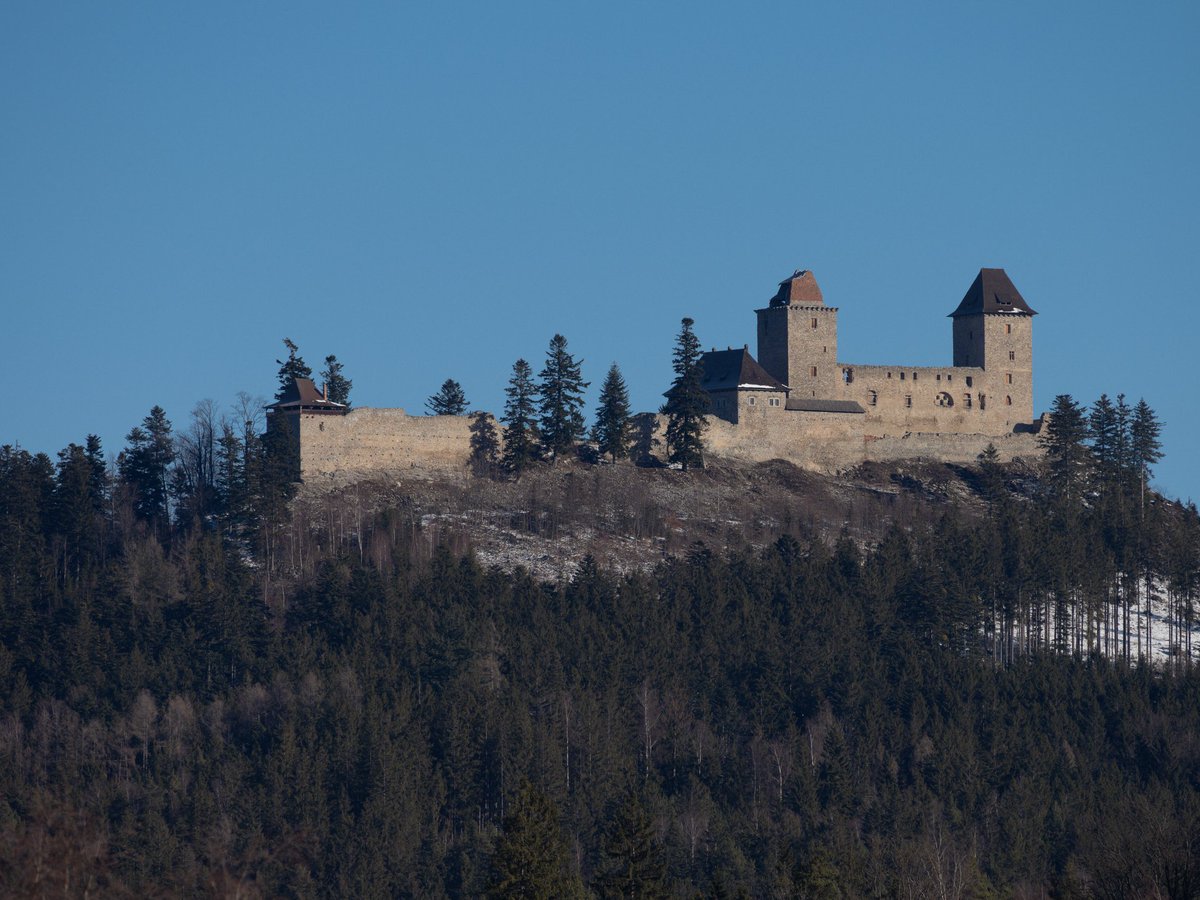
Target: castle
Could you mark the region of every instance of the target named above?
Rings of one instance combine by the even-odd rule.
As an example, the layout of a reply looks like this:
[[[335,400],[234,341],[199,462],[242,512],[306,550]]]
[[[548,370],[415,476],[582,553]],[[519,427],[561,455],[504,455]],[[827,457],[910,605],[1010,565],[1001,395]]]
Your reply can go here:
[[[953,366],[856,365],[838,359],[837,307],[827,306],[812,271],[799,270],[783,281],[765,308],[757,310],[758,361],[745,349],[707,352],[702,359],[712,414],[736,425],[753,418],[771,422],[791,414],[816,412],[861,417],[862,433],[880,437],[915,432],[1004,435],[1033,419],[1032,380],[1032,318],[1035,314],[1002,269],[982,269],[952,314]]]
[[[837,307],[827,306],[812,271],[799,270],[783,281],[765,308],[757,309],[757,361],[746,347],[703,354],[704,387],[709,396],[710,414],[705,438],[709,452],[755,461],[782,458],[813,469],[836,472],[870,459],[931,458],[949,462],[971,462],[990,443],[1007,459],[1038,454],[1032,392],[1032,319],[1035,314],[1002,269],[982,269],[952,314],[953,364],[945,367],[852,364],[837,359]],[[419,469],[464,470],[469,455],[468,419],[454,416],[410,416],[400,409],[347,408],[331,402],[308,379],[297,379],[280,401],[269,407],[269,423],[288,427],[303,479],[354,477]]]

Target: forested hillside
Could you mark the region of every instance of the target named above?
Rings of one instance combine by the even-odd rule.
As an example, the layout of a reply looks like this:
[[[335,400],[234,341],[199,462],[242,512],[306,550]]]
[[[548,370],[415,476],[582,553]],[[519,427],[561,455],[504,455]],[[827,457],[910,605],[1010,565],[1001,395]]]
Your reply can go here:
[[[771,540],[717,552],[699,543],[623,575],[586,557],[571,577],[552,581],[480,565],[467,546],[428,545],[421,519],[397,501],[297,529],[289,513],[290,487],[255,434],[194,428],[179,442],[159,409],[136,430],[112,470],[94,439],[50,459],[5,446],[0,452],[0,894],[136,896],[373,896],[1196,897],[1200,882],[1200,685],[1190,647],[1200,569],[1200,517],[1144,487],[1157,448],[1134,448],[1125,424],[1108,446],[1098,423],[1061,398],[1042,475],[1020,477],[986,457],[966,478],[974,500],[917,505],[876,533],[826,533],[799,509]],[[702,471],[660,474],[696,485]],[[1147,665],[1152,641],[1172,651]]]

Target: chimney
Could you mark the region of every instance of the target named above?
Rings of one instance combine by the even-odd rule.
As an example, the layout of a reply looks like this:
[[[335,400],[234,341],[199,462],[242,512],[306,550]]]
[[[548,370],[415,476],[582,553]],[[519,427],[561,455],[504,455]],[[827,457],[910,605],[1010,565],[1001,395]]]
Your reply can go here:
[[[327,402],[327,383],[323,382],[322,389],[322,400]]]

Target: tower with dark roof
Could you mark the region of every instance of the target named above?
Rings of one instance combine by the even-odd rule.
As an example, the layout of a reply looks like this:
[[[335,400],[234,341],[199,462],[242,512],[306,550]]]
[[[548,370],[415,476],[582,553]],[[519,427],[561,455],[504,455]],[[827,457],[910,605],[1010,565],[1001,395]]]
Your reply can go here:
[[[976,367],[986,371],[994,400],[1005,405],[1017,419],[1031,420],[1033,412],[1032,383],[1033,370],[1032,349],[1032,317],[1037,314],[1026,302],[1002,268],[982,268],[956,309],[950,314],[953,324],[953,364],[957,367]]]
[[[821,291],[811,270],[796,270],[793,275],[781,282],[777,291],[765,308],[757,310],[758,360],[765,370],[789,387],[791,397],[827,398],[840,396],[840,372],[837,362],[837,308],[825,305]]]

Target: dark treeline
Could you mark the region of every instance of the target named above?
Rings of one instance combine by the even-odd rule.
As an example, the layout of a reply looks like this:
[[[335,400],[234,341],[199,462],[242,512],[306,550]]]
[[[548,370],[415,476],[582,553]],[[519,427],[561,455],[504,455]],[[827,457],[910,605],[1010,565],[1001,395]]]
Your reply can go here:
[[[1073,420],[1060,397],[1044,479],[1020,478],[986,454],[973,478],[987,512],[944,508],[862,543],[794,532],[768,547],[720,556],[700,547],[647,573],[616,576],[585,559],[573,580],[555,585],[478,566],[470,554],[430,543],[403,508],[367,509],[352,492],[329,501],[327,521],[296,526],[262,438],[216,427],[208,444],[203,411],[182,438],[153,411],[109,470],[94,438],[51,459],[6,447],[0,455],[0,894],[352,896],[896,896],[1195,896],[1200,887],[1200,680],[1189,664],[1200,530],[1197,512],[1142,488],[1154,452],[1097,449],[1091,414]],[[1138,665],[1137,612],[1152,601],[1174,612],[1168,666]]]

